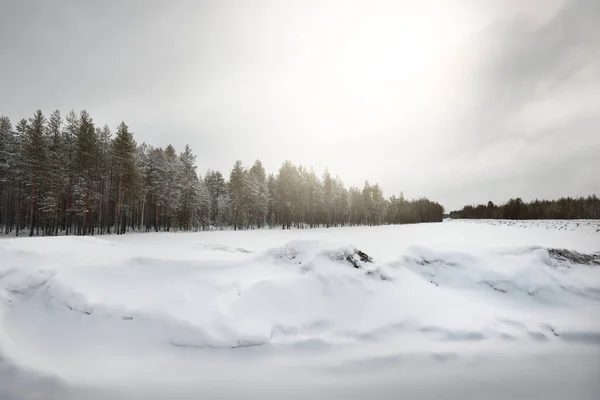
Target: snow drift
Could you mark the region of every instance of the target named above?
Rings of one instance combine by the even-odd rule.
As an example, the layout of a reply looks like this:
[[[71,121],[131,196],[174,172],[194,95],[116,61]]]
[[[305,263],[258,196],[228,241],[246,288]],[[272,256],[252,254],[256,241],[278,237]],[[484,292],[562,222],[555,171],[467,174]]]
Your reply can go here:
[[[263,344],[280,345],[312,340],[333,344],[360,341],[375,333],[399,327],[424,332],[435,326],[452,338],[467,330],[479,338],[505,337],[507,329],[515,325],[498,323],[511,320],[505,308],[518,306],[522,311],[545,317],[525,329],[541,330],[540,326],[553,326],[552,333],[569,332],[577,318],[560,315],[555,307],[571,307],[578,310],[597,309],[600,305],[600,273],[593,257],[588,255],[589,264],[575,263],[557,255],[556,251],[538,247],[491,250],[487,253],[440,252],[424,247],[411,246],[396,260],[378,263],[352,245],[339,246],[318,242],[296,241],[256,254],[250,254],[244,260],[178,261],[133,257],[84,265],[77,257],[47,262],[44,254],[4,248],[4,259],[13,261],[1,269],[0,293],[5,350],[31,344],[26,338],[40,331],[57,330],[55,338],[86,337],[94,331],[105,330],[104,338],[127,345],[126,338],[191,347],[237,347]],[[85,254],[105,251],[103,239],[62,238],[60,243],[68,248],[86,247]]]
[[[452,359],[473,350],[496,351],[539,343],[600,345],[600,261],[598,253],[531,245],[501,247],[410,245],[396,251],[396,256],[381,258],[369,242],[337,244],[322,240],[293,240],[267,248],[229,246],[231,231],[223,244],[214,244],[225,236],[213,233],[209,241],[201,234],[151,235],[147,244],[142,234],[127,239],[62,237],[0,240],[0,353],[21,365],[76,381],[130,379],[134,369],[141,379],[152,375],[152,368],[161,369],[198,351],[262,347],[295,352],[330,349],[354,349],[373,357],[380,345],[403,354],[430,354],[438,360]],[[85,360],[96,360],[90,367],[82,369]]]

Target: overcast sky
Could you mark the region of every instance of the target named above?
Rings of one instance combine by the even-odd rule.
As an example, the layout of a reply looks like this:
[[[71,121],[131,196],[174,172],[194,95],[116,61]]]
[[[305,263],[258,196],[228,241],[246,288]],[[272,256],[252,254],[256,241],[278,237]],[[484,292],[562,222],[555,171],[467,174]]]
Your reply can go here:
[[[172,144],[181,151],[187,142],[196,154],[200,174],[210,167],[227,175],[236,158],[249,165],[259,158],[271,173],[285,160],[314,167],[319,174],[327,167],[348,185],[379,182],[387,196],[402,191],[409,197],[428,196],[452,210],[469,203],[500,202],[519,195],[525,200],[600,193],[600,0],[565,1],[557,0],[325,1],[245,0],[233,1],[18,1],[4,1],[0,7],[0,112],[15,122],[41,108],[47,115],[53,110],[87,109],[97,124],[114,127],[124,119],[139,141],[158,146]]]

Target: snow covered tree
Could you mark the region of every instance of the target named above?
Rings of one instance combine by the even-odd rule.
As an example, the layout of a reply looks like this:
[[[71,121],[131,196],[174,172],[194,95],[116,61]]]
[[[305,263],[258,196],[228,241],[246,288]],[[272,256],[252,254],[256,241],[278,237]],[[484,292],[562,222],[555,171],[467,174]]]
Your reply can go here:
[[[273,174],[269,174],[267,179],[268,201],[268,205],[267,224],[272,228],[277,222],[277,211],[279,207],[278,203],[277,194],[276,178]]]
[[[312,168],[306,175],[307,204],[307,215],[308,223],[311,228],[319,226],[321,222],[320,219],[320,215],[321,205],[323,204],[322,185],[314,170]]]
[[[247,215],[247,206],[243,201],[246,183],[246,172],[242,165],[241,161],[237,160],[235,163],[233,168],[230,173],[230,177],[228,186],[228,190],[230,201],[230,213],[232,220],[231,222],[235,230],[244,226]]]
[[[150,203],[147,208],[152,213],[154,230],[159,231],[162,225],[162,221],[161,216],[165,214],[166,204],[168,200],[168,183],[166,159],[163,148],[151,148],[148,152],[146,171],[145,170],[148,190],[150,194]],[[149,216],[147,228],[150,229],[150,218]]]
[[[349,216],[349,194],[342,181],[337,175],[335,181],[334,200],[333,198],[334,208],[334,221],[337,226],[344,226],[348,220]]]
[[[285,161],[280,168],[276,180],[275,188],[276,208],[279,222],[282,226],[284,228],[290,229],[295,222],[298,222],[296,218],[297,204],[298,201],[297,194],[300,181],[300,177],[297,168],[289,161]]]
[[[4,227],[5,233],[9,233],[11,227],[13,223],[11,217],[14,217],[14,213],[11,212],[11,201],[13,198],[13,192],[16,186],[13,180],[14,176],[12,173],[15,167],[14,164],[16,156],[15,139],[11,121],[8,117],[0,116],[0,228]]]
[[[218,217],[223,215],[223,211],[220,207],[222,206],[219,198],[223,197],[227,195],[227,186],[221,172],[215,171],[209,169],[206,173],[204,178],[204,182],[210,198],[210,211],[209,216],[210,224],[216,226],[222,226],[222,220]],[[223,203],[228,205],[228,202]]]
[[[178,175],[180,180],[181,194],[181,206],[179,228],[187,230],[205,228],[209,223],[210,197],[207,189],[203,181],[201,181],[197,174],[196,157],[192,152],[190,147],[187,144],[185,150],[180,155],[180,166],[181,170]]]
[[[38,200],[44,189],[41,185],[47,181],[47,159],[45,137],[45,126],[46,120],[41,110],[37,110],[33,117],[29,121],[28,128],[25,133],[24,150],[24,161],[26,166],[27,180],[26,186],[29,192],[29,223],[30,227],[29,236],[33,236],[35,227],[38,220]]]
[[[98,188],[96,189],[97,209],[97,215],[95,219],[97,222],[98,232],[102,233],[105,231],[109,232],[110,228],[110,222],[111,218],[110,205],[113,164],[112,141],[110,129],[106,124],[101,129],[97,127],[96,136],[98,141],[96,163],[97,173],[97,180]]]
[[[251,205],[253,219],[252,223],[260,228],[266,224],[268,211],[269,211],[269,193],[267,185],[267,179],[265,170],[260,160],[257,160],[248,172],[247,185],[249,192],[249,198]]]
[[[268,174],[259,159],[247,170],[239,160],[234,165],[227,182],[220,171],[208,169],[203,180],[197,173],[196,157],[188,145],[179,155],[172,145],[156,148],[146,144],[137,145],[127,125],[122,121],[113,137],[108,126],[98,127],[85,109],[78,114],[71,110],[63,119],[57,109],[46,119],[41,111],[36,111],[32,118],[20,120],[14,127],[8,117],[0,117],[0,225],[2,232],[18,234],[25,229],[32,235],[123,233],[131,229],[165,231],[173,229],[192,230],[231,226],[236,230],[267,225],[271,227],[298,228],[352,224],[404,223],[442,220],[443,206],[423,198],[409,201],[401,195],[386,200],[379,186],[366,183],[362,190],[352,186],[348,191],[339,177],[333,177],[327,169],[320,179],[314,170],[285,161],[276,174]],[[562,198],[554,202],[542,201],[527,204],[518,199],[501,206],[465,208],[464,215],[476,215],[484,209],[487,217],[509,215],[519,218],[583,218],[600,214],[600,204],[596,195],[583,199]]]
[[[45,234],[57,233],[61,216],[62,205],[61,203],[68,186],[68,174],[67,165],[65,162],[65,147],[62,132],[62,120],[60,111],[56,110],[51,115],[48,121],[47,128],[47,138],[48,142],[47,157],[47,174],[46,189],[44,195],[40,198],[40,202],[39,206],[40,212],[46,221]]]
[[[137,173],[134,153],[135,155],[136,146],[132,135],[129,131],[128,127],[123,121],[117,128],[116,135],[113,142],[113,153],[114,167],[117,185],[114,227],[115,225],[115,233],[125,233],[126,229],[126,217],[125,213],[127,209],[125,201],[127,195],[134,191],[137,177]]]

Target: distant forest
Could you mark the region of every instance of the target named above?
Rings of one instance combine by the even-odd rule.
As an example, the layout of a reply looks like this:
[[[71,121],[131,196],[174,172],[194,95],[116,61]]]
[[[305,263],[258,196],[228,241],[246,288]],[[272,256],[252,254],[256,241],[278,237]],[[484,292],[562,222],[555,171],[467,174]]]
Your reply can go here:
[[[594,194],[585,198],[583,197],[576,198],[564,197],[557,200],[535,200],[527,203],[523,202],[521,198],[511,199],[504,204],[498,206],[490,201],[486,205],[482,204],[474,206],[470,205],[466,206],[461,210],[450,212],[449,217],[457,219],[463,218],[470,219],[512,219],[516,220],[537,219],[600,219],[600,199]]]
[[[320,177],[311,169],[285,161],[276,174],[267,174],[260,161],[247,168],[237,160],[226,179],[221,172],[208,169],[203,178],[197,174],[196,157],[188,145],[180,154],[170,144],[164,148],[137,143],[127,125],[121,122],[113,136],[108,126],[97,126],[86,111],[68,113],[63,120],[59,111],[55,111],[47,119],[39,109],[28,119],[21,119],[14,127],[8,117],[0,117],[0,228],[5,234],[26,235],[66,235],[120,234],[130,231],[154,231],[258,228],[263,227],[297,228],[437,222],[443,220],[443,206],[425,198],[406,200],[403,195],[385,198],[379,185],[366,182],[363,188],[354,187],[346,188],[340,178],[325,171]]]

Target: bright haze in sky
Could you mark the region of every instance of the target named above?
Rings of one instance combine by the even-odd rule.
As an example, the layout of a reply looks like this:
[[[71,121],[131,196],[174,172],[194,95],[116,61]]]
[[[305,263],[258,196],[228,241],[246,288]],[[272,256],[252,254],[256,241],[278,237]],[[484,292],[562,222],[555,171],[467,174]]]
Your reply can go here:
[[[159,1],[47,2],[22,0],[3,2],[0,14],[1,83],[0,112],[15,122],[41,108],[47,116],[52,110],[88,110],[96,124],[114,127],[124,119],[139,141],[156,146],[174,145],[179,152],[188,143],[197,155],[198,172],[217,168],[227,176],[236,158],[248,166],[259,158],[270,173],[276,171],[283,160],[314,167],[319,174],[326,168],[341,177],[347,186],[379,182],[386,196],[403,191],[407,197],[427,196],[451,210],[470,203],[502,202],[516,196],[525,199],[600,194],[600,1],[521,0],[426,1]]]

